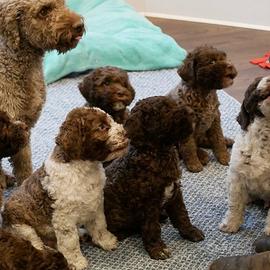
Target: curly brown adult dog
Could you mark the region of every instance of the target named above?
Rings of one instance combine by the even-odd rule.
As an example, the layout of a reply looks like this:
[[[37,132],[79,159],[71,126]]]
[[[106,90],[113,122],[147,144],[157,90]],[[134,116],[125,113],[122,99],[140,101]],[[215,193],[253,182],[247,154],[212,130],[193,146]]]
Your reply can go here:
[[[165,259],[170,257],[170,252],[166,245],[161,238],[161,229],[159,221],[161,211],[165,209],[173,225],[178,231],[183,238],[193,241],[200,241],[204,239],[203,233],[191,224],[183,199],[179,181],[181,173],[179,167],[179,161],[174,146],[178,139],[182,142],[192,133],[192,114],[190,109],[186,107],[180,109],[177,105],[176,102],[166,97],[151,97],[138,102],[131,112],[125,126],[130,142],[129,152],[124,156],[114,161],[111,165],[106,168],[107,181],[104,191],[104,197],[105,213],[107,221],[108,229],[121,239],[133,233],[139,232],[141,233],[144,245],[151,258],[156,259]]]
[[[179,147],[180,153],[188,170],[192,172],[198,172],[203,170],[203,166],[207,164],[209,160],[208,153],[199,147],[212,148],[215,156],[220,163],[224,165],[228,165],[230,158],[227,147],[233,145],[233,140],[228,138],[224,138],[221,126],[218,96],[216,90],[231,86],[237,74],[235,67],[228,61],[225,52],[216,49],[212,47],[203,46],[197,48],[188,54],[182,66],[179,68],[178,73],[182,79],[182,82],[168,94],[180,104],[185,104],[190,106],[195,112],[195,129],[193,133],[186,142]]]
[[[57,49],[61,54],[75,47],[82,36],[84,31],[84,26],[81,17],[67,9],[64,4],[64,0],[0,0],[0,95],[1,101],[0,106],[0,110],[6,111],[12,118],[25,122],[29,127],[33,127],[37,121],[41,112],[42,107],[45,101],[45,86],[42,69],[42,60],[45,52],[50,50]],[[13,171],[19,184],[32,173],[32,167],[30,146],[28,143],[20,152],[12,157]]]
[[[98,68],[90,72],[83,80],[79,85],[80,92],[84,97],[88,103],[89,106],[98,107],[100,108],[112,116],[115,121],[122,124],[126,121],[128,115],[128,111],[127,106],[129,106],[133,100],[135,95],[135,92],[129,80],[127,72],[119,68],[107,66],[107,67]]]

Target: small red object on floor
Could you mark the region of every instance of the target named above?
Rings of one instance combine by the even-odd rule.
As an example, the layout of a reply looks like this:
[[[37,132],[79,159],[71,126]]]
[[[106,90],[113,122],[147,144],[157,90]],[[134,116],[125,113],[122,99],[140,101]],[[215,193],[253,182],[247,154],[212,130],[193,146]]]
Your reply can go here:
[[[249,62],[256,65],[257,65],[263,68],[269,68],[270,70],[270,51],[266,53],[263,57],[254,59]]]

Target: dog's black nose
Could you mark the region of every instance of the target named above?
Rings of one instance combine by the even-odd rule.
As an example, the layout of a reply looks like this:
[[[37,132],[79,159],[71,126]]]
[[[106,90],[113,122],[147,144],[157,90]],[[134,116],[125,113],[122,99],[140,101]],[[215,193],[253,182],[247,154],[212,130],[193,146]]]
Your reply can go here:
[[[84,24],[82,23],[77,24],[73,25],[73,29],[76,34],[82,34],[84,31]]]

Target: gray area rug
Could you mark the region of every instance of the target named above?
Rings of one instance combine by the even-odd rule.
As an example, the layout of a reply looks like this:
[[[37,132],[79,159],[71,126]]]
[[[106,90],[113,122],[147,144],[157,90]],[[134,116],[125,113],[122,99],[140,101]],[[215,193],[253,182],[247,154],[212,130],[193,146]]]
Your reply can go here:
[[[247,254],[252,252],[252,244],[255,239],[262,234],[266,211],[256,206],[250,207],[247,211],[245,222],[240,232],[234,235],[229,235],[219,232],[218,225],[226,211],[226,176],[227,168],[217,163],[212,156],[211,162],[205,168],[203,172],[196,174],[189,173],[183,169],[182,184],[186,204],[193,223],[204,231],[206,238],[203,242],[194,243],[181,239],[176,230],[167,222],[162,228],[163,239],[172,250],[172,258],[165,261],[159,261],[151,260],[145,251],[140,237],[131,237],[120,243],[119,248],[113,252],[106,252],[96,247],[84,245],[83,250],[90,262],[89,269],[141,269],[146,270],[155,269],[177,269],[198,270],[207,269],[209,262],[220,256]],[[69,111],[75,107],[81,106],[85,103],[76,86],[83,77],[78,77],[74,79],[64,79],[49,86],[47,100],[41,117],[32,134],[32,145],[33,163],[35,168],[39,167],[52,149],[54,144],[54,138],[60,125]],[[164,94],[180,81],[175,69],[152,72],[138,72],[130,73],[131,81],[136,90],[136,101],[145,97]],[[228,136],[234,137],[239,128],[235,119],[240,107],[239,103],[222,91],[219,91],[224,132]],[[4,163],[8,169],[7,162]]]

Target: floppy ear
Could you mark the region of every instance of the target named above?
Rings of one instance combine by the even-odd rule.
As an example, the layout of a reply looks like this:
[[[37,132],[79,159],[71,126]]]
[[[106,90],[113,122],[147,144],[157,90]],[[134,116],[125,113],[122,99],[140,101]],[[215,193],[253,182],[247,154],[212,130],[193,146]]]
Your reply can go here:
[[[67,120],[64,122],[60,128],[60,132],[56,138],[56,145],[58,145],[63,151],[64,158],[66,162],[67,162],[73,159],[79,159],[81,152],[81,137],[79,133],[81,129],[81,125],[80,120],[79,118],[73,121]]]
[[[186,106],[180,106],[174,114],[173,119],[172,129],[172,133],[176,133],[178,138],[180,142],[183,141],[189,137],[193,132],[194,113],[192,109],[190,107]]]
[[[179,67],[178,72],[179,76],[186,82],[190,82],[195,80],[195,76],[194,63],[194,55],[193,53],[189,53],[184,61],[182,66]]]
[[[128,137],[134,145],[139,146],[137,145],[142,145],[144,144],[144,140],[143,139],[145,135],[144,134],[141,121],[142,121],[142,116],[143,112],[139,110],[135,112],[131,112],[124,125],[125,130],[127,131],[127,135]]]
[[[9,118],[7,113],[3,111],[0,111],[0,123],[9,123],[10,119],[11,118]]]
[[[78,86],[79,90],[82,95],[91,106],[91,98],[92,100],[94,89],[93,91],[94,85],[94,75],[93,71],[89,73]]]
[[[252,123],[255,117],[256,116],[263,117],[263,115],[259,110],[258,108],[259,96],[260,95],[256,94],[257,87],[262,78],[263,77],[260,77],[255,79],[253,83],[249,86],[245,93],[245,97],[241,106],[241,109],[239,114],[237,117],[237,121],[240,125],[243,130],[247,130],[248,127],[250,123]]]
[[[0,4],[0,34],[3,36],[7,46],[11,49],[14,50],[18,49],[20,46],[20,37],[19,22],[21,14],[20,6],[19,1],[1,1]]]

